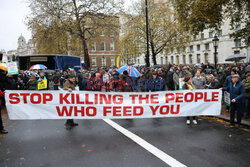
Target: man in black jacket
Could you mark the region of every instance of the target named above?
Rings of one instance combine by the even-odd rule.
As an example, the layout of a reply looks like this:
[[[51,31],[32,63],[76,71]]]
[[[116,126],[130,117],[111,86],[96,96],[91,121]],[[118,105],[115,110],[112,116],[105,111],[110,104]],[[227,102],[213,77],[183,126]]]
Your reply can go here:
[[[4,129],[4,128],[2,120],[1,111],[3,107],[3,102],[4,98],[3,93],[5,91],[6,79],[6,73],[4,71],[0,70],[0,134],[7,134],[8,132],[8,131]]]

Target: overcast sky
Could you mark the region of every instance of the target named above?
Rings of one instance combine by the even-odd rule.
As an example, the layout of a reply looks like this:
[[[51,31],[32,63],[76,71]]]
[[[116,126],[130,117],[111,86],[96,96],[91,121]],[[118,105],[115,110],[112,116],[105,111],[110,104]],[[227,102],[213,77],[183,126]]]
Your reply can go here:
[[[27,42],[31,37],[31,33],[27,28],[25,24],[25,18],[30,12],[27,1],[25,0],[0,0],[0,50],[3,49],[6,51],[12,50],[13,49],[17,49],[17,41],[18,37],[22,34],[25,38]],[[130,5],[133,0],[124,0],[127,8]]]

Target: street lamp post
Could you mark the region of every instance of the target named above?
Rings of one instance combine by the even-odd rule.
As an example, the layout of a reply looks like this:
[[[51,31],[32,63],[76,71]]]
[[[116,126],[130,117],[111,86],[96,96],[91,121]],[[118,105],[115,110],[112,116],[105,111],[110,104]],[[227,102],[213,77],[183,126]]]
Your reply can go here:
[[[149,30],[148,25],[148,4],[147,0],[145,0],[145,7],[146,21],[146,31],[147,45],[147,50],[145,58],[146,62],[146,66],[149,67],[150,66],[149,55],[149,35],[148,28]]]
[[[85,22],[87,21],[83,20],[81,21],[82,25],[82,31],[83,39],[84,53],[84,59],[85,67],[86,69],[90,68],[90,64],[88,52],[87,47],[85,35]]]
[[[217,65],[217,52],[219,41],[218,37],[216,35],[216,33],[212,41],[213,43],[215,52],[214,53],[214,57],[215,69],[216,71]]]

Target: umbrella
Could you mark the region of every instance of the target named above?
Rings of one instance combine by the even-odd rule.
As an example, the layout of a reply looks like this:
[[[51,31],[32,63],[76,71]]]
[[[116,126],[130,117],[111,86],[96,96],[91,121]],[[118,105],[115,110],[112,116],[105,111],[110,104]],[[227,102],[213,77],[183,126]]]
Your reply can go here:
[[[47,67],[41,64],[35,64],[37,65],[33,65],[29,70],[43,70],[47,68]]]
[[[25,71],[23,72],[26,76],[31,77],[29,76],[33,75],[37,78],[41,77],[38,75],[40,74],[38,74],[33,71]]]
[[[226,58],[225,61],[233,61],[237,62],[241,60],[246,58],[246,56],[238,54],[233,54],[235,55],[232,55]]]
[[[0,69],[4,71],[8,71],[7,68],[6,64],[4,63],[0,63]]]
[[[129,76],[134,77],[140,77],[141,75],[139,71],[135,68],[130,66],[124,66],[116,70],[121,74],[125,71],[127,71]]]

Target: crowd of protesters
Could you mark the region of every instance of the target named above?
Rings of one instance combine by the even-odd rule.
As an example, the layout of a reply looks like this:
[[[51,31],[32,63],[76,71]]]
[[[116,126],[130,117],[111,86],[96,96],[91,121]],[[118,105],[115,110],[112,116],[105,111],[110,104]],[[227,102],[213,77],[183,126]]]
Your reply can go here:
[[[57,90],[62,89],[70,91],[78,90],[91,91],[122,92],[148,92],[185,89],[189,90],[200,89],[218,89],[220,88],[230,93],[231,103],[231,108],[228,107],[227,110],[231,115],[230,125],[234,126],[235,111],[237,111],[237,119],[236,126],[240,125],[243,112],[246,118],[250,116],[249,102],[250,94],[250,66],[246,64],[236,65],[237,64],[223,65],[219,65],[215,68],[209,65],[201,64],[194,66],[171,65],[152,67],[146,67],[144,66],[136,67],[141,75],[139,78],[131,77],[127,71],[119,73],[116,68],[97,68],[89,70],[76,70],[69,68],[65,71],[59,70],[50,73],[45,70],[38,70],[31,73],[20,73],[22,74],[12,76],[1,70],[0,77],[0,105],[2,110],[3,104],[3,92],[6,90],[37,90],[39,82],[46,80],[47,85],[43,90]],[[72,120],[67,120],[66,127],[69,129],[74,126],[79,125]],[[3,126],[1,116],[0,119],[0,133],[7,133]],[[197,124],[196,117],[192,117],[193,124]],[[190,117],[187,117],[187,124],[191,124]],[[180,79],[184,81],[184,85],[180,87]]]

